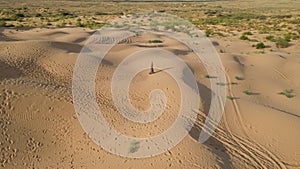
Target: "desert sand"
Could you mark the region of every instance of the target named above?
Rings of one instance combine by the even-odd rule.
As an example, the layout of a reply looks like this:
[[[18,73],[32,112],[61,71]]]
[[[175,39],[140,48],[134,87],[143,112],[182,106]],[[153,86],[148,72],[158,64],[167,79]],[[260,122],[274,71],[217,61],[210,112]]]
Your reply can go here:
[[[222,38],[212,39],[217,49],[225,49],[227,53],[219,53],[226,70],[228,85],[228,95],[235,98],[227,100],[225,110],[221,122],[211,138],[203,144],[196,142],[207,113],[207,109],[209,105],[210,89],[209,79],[205,78],[206,72],[204,67],[199,65],[192,52],[187,47],[173,39],[161,37],[164,41],[162,48],[172,51],[184,60],[194,70],[202,100],[202,105],[199,111],[199,118],[188,136],[175,147],[163,154],[154,157],[142,159],[131,159],[110,154],[95,144],[91,140],[83,130],[78,120],[72,104],[71,86],[73,69],[77,56],[88,37],[92,34],[93,30],[78,28],[42,29],[38,28],[24,31],[18,31],[4,29],[1,37],[0,50],[1,126],[0,144],[1,148],[1,167],[8,168],[299,168],[300,150],[299,96],[300,84],[299,49],[296,43],[288,49],[291,54],[287,54],[283,49],[261,54],[245,42],[237,42],[233,39]],[[180,94],[174,80],[163,71],[150,76],[147,71],[140,72],[131,83],[130,92],[132,103],[138,110],[146,110],[149,106],[148,93],[155,88],[163,89],[169,99],[163,116],[153,123],[142,125],[130,122],[118,114],[113,104],[109,88],[112,75],[117,65],[131,52],[145,48],[138,45],[146,42],[150,39],[156,39],[156,35],[146,35],[131,39],[132,43],[122,43],[114,47],[99,67],[96,81],[97,97],[99,105],[106,119],[113,127],[124,134],[139,137],[155,135],[163,131],[171,125],[178,111]],[[287,89],[293,89],[294,97],[290,99],[276,93]],[[244,94],[245,89],[252,91],[251,95]],[[236,76],[243,77],[237,81]]]
[[[164,3],[160,2],[154,3],[152,8],[147,8],[144,3],[119,3],[95,1],[83,3],[79,1],[63,1],[61,5],[67,8],[62,9],[51,1],[34,2],[29,0],[23,3],[3,1],[1,7],[0,37],[0,125],[1,129],[0,142],[0,168],[89,168],[127,168],[226,168],[296,169],[300,168],[300,106],[300,58],[299,1],[279,0],[271,4],[269,0],[257,1],[224,1],[196,3]],[[74,66],[82,48],[97,28],[121,15],[145,11],[167,12],[184,18],[192,22],[209,37],[219,55],[225,69],[227,82],[220,81],[218,85],[226,87],[227,93],[225,108],[220,124],[211,123],[216,129],[213,134],[205,143],[201,144],[197,141],[201,132],[211,104],[211,89],[210,78],[215,75],[208,75],[204,65],[187,46],[176,40],[169,37],[150,34],[133,37],[115,46],[105,57],[98,69],[96,76],[96,94],[98,106],[111,127],[125,135],[133,137],[147,137],[154,136],[165,131],[171,126],[178,115],[181,97],[179,88],[175,81],[165,70],[177,68],[166,64],[166,69],[155,69],[156,73],[149,76],[148,69],[137,74],[131,82],[129,94],[133,106],[140,111],[145,111],[150,107],[149,94],[153,89],[162,89],[168,100],[162,116],[153,122],[142,124],[132,122],[120,115],[112,99],[111,83],[114,72],[120,63],[130,54],[143,49],[163,49],[173,53],[183,60],[193,72],[198,85],[201,100],[196,122],[189,133],[179,144],[162,154],[153,157],[137,159],[123,157],[109,153],[92,141],[82,127],[74,108],[72,94],[72,82]],[[277,48],[276,37],[289,37],[287,48]],[[254,46],[259,42],[263,42],[266,46],[260,50]],[[148,44],[149,40],[163,40],[158,44]],[[243,35],[247,36],[245,40],[240,40]]]

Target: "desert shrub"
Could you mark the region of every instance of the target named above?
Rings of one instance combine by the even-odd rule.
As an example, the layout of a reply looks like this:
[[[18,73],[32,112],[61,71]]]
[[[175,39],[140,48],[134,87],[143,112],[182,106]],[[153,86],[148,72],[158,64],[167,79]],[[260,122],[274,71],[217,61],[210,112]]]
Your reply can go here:
[[[64,11],[60,12],[60,15],[62,16],[66,16],[73,15],[71,13],[66,11]]]
[[[102,12],[95,12],[95,15],[110,15],[110,13]]]
[[[284,39],[288,42],[290,42],[292,37],[291,33],[288,33],[284,35]]]
[[[263,42],[259,42],[261,43],[256,44],[256,49],[264,49],[266,47],[264,43]]]
[[[235,76],[235,79],[238,80],[244,80],[244,78],[239,76]]]
[[[276,46],[279,48],[287,48],[289,44],[289,42],[284,38],[280,38],[276,39]]]
[[[206,37],[210,37],[213,33],[213,30],[209,29],[208,28],[205,32]]]
[[[86,27],[92,29],[98,29],[102,27],[102,26],[106,24],[104,23],[100,23],[93,21],[87,21],[86,23],[82,24],[81,28],[82,27]]]
[[[266,39],[272,42],[276,42],[276,38],[272,35],[270,35],[266,37]]]
[[[159,40],[150,40],[147,42],[152,43],[163,43],[163,41]]]
[[[227,99],[233,100],[236,99],[232,96],[227,96]]]
[[[79,27],[83,27],[83,24],[79,21],[78,20],[75,24],[75,26]]]
[[[293,94],[293,90],[291,89],[288,90],[288,89],[287,89],[282,92],[277,93],[280,95],[283,95],[287,97],[288,98],[292,98],[296,96]]]
[[[296,40],[300,38],[300,36],[293,32],[294,33],[290,32],[286,34],[285,33],[284,37],[289,43],[291,39],[294,40]]]
[[[243,91],[244,94],[249,95],[253,95],[253,92],[249,91],[250,90],[247,90]]]
[[[205,75],[205,78],[218,78],[215,76],[209,75]]]
[[[245,35],[243,35],[239,38],[242,40],[249,40],[249,38]]]
[[[14,27],[18,28],[23,28],[25,26],[23,24],[19,24]]]
[[[0,27],[5,27],[6,26],[6,22],[4,21],[0,21]]]
[[[250,42],[260,42],[258,40],[254,39],[249,39]]]
[[[221,49],[220,48],[220,53],[225,53],[225,50]]]
[[[248,31],[246,32],[244,32],[243,35],[253,35],[252,32]]]
[[[43,16],[39,13],[35,14],[35,17],[39,17]]]
[[[214,32],[214,34],[218,35],[218,36],[222,37],[226,36],[222,33],[220,32]]]
[[[5,26],[6,27],[14,27],[14,24],[10,23],[6,23]]]
[[[19,18],[20,17],[25,17],[24,14],[20,13],[17,13],[15,16]]]

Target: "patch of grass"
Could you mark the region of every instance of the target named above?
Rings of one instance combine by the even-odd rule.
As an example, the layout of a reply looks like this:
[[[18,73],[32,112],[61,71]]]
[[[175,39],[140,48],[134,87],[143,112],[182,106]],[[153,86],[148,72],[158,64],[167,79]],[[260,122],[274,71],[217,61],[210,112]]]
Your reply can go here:
[[[11,23],[7,23],[6,22],[5,27],[14,27],[15,25]]]
[[[262,42],[258,42],[260,43],[256,44],[256,49],[262,49],[266,48],[265,44]]]
[[[85,22],[77,21],[75,24],[75,26],[79,27],[83,27],[93,29],[98,29],[105,25],[105,23],[100,23],[93,21],[89,21]]]
[[[233,85],[237,85],[238,83],[233,82],[229,83],[217,82],[219,83],[215,83],[220,86]]]
[[[243,34],[240,38],[242,40],[249,40],[248,36],[247,36]]]
[[[215,32],[213,33],[221,37],[225,37],[225,35],[223,33],[219,32]]]
[[[93,21],[88,21],[82,25],[84,26],[82,27],[86,27],[92,29],[98,29],[105,25],[105,23],[100,23]]]
[[[26,16],[22,13],[18,13],[14,15],[19,18],[20,17],[24,17]]]
[[[254,39],[249,39],[250,42],[260,42],[258,40]]]
[[[129,149],[129,153],[133,153],[137,151],[139,147],[139,143],[141,142],[136,141],[132,141],[134,142],[131,142]]]
[[[228,96],[227,95],[227,99],[231,100],[240,99],[238,97]]]
[[[218,78],[215,76],[209,75],[205,75],[205,78]]]
[[[211,37],[209,36],[213,35],[214,31],[213,33],[213,30],[209,29],[208,28],[205,32],[206,37]]]
[[[36,12],[35,17],[41,17],[43,16],[39,13],[37,13]]]
[[[234,100],[236,98],[232,96],[227,96],[227,99],[232,100]]]
[[[276,38],[272,35],[270,35],[266,37],[266,39],[272,42],[276,42]]]
[[[237,80],[241,80],[239,81],[244,80],[244,78],[239,76],[235,76],[236,81]]]
[[[288,98],[292,98],[296,96],[293,94],[293,90],[291,89],[287,89],[282,92],[277,93],[280,95],[283,95],[287,97]]]
[[[225,53],[225,50],[221,49],[220,48],[220,53]]]
[[[245,32],[244,31],[243,35],[253,35],[253,33],[249,31]]]
[[[259,93],[255,93],[249,90],[247,90],[243,91],[244,94],[249,95],[259,95]]]
[[[79,21],[78,20],[75,24],[75,26],[79,27],[83,27],[83,24]]]
[[[61,14],[59,15],[64,16],[72,16],[72,14],[66,11],[63,11],[59,13]]]
[[[285,39],[280,37],[281,38],[276,39],[276,47],[279,48],[287,48],[289,46],[289,42]]]
[[[163,43],[163,41],[161,40],[149,40],[148,43]]]
[[[243,93],[247,95],[251,95],[253,93],[251,91],[247,90],[243,91]]]
[[[0,27],[5,27],[6,26],[6,22],[4,21],[0,21]]]

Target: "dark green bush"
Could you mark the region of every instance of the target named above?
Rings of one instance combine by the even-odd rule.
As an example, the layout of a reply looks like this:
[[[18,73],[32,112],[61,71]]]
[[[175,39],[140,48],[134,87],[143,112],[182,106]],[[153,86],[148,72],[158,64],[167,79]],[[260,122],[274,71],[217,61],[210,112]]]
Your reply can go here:
[[[259,42],[261,43],[256,44],[256,49],[264,49],[266,47],[264,43],[263,42]]]
[[[244,32],[243,35],[253,35],[252,32],[248,31],[246,32]]]
[[[152,43],[163,43],[163,41],[159,40],[150,40],[147,42]]]
[[[242,40],[249,40],[249,38],[245,35],[243,35],[239,38]]]

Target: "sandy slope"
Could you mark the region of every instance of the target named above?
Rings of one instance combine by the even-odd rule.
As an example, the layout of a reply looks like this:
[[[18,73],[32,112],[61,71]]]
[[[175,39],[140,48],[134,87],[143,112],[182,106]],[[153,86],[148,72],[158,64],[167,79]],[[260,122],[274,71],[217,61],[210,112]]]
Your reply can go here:
[[[79,28],[66,28],[62,29],[37,29],[21,32],[5,30],[1,36],[0,49],[0,88],[1,92],[0,103],[0,118],[1,134],[0,141],[1,153],[0,160],[2,167],[9,168],[153,168],[299,168],[300,150],[299,135],[300,121],[299,106],[300,82],[298,78],[300,74],[300,63],[299,50],[296,44],[285,50],[277,50],[259,55],[251,45],[234,39],[215,39],[220,45],[216,49],[225,49],[226,53],[220,55],[226,69],[228,81],[236,83],[228,85],[228,95],[234,96],[239,99],[227,101],[222,121],[215,133],[205,144],[200,144],[196,141],[207,113],[210,91],[205,69],[188,48],[173,39],[165,37],[158,37],[164,40],[163,48],[180,56],[192,69],[199,84],[199,90],[203,101],[197,123],[188,136],[179,144],[168,152],[155,157],[143,159],[132,159],[116,156],[105,151],[92,142],[81,128],[72,104],[71,85],[73,67],[79,52],[85,41],[93,32]],[[162,89],[168,98],[167,108],[161,118],[152,123],[145,125],[130,122],[118,114],[113,104],[110,89],[112,75],[117,65],[129,54],[146,47],[140,45],[151,39],[156,39],[155,35],[147,35],[131,39],[132,44],[119,44],[105,57],[105,61],[99,68],[96,81],[97,96],[99,105],[109,123],[117,130],[127,135],[138,136],[149,136],[158,134],[170,126],[174,120],[179,106],[180,94],[174,80],[162,71],[150,77],[147,71],[139,73],[134,79],[130,87],[130,95],[133,105],[140,110],[144,110],[149,107],[148,92],[155,88]],[[290,99],[277,94],[286,89],[293,89],[296,96]],[[243,90],[250,90],[258,94],[252,95],[244,95]],[[241,81],[235,79],[235,76],[244,77]]]

